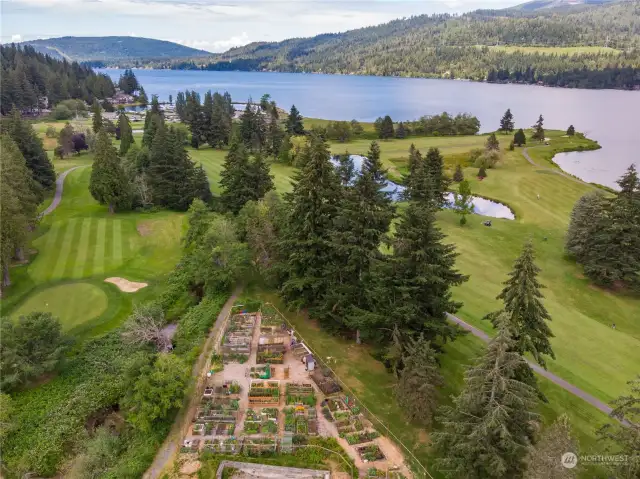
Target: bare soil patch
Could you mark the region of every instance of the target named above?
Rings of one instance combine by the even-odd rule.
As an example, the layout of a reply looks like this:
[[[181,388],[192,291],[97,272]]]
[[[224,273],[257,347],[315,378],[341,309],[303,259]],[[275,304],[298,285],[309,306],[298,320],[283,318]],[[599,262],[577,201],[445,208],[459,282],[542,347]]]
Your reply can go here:
[[[130,281],[124,278],[116,277],[111,277],[106,279],[103,281],[116,285],[120,290],[124,292],[131,293],[135,292],[149,285],[148,283],[140,282],[136,282]]]
[[[136,224],[136,228],[141,237],[142,236],[148,236],[152,234],[153,232],[153,223],[150,221],[141,221]]]
[[[201,466],[201,463],[197,460],[189,460],[191,461],[187,461],[183,464],[182,465],[180,469],[180,473],[184,475],[190,476],[196,473],[200,470]]]

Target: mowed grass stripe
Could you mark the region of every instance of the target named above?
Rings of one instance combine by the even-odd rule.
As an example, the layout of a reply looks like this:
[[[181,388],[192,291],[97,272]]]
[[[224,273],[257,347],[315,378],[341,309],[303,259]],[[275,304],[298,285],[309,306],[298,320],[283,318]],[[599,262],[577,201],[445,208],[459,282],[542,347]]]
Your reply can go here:
[[[122,237],[121,220],[113,220],[112,225],[113,233],[113,260],[115,265],[118,266],[122,263]]]
[[[60,248],[56,263],[52,276],[53,279],[59,279],[63,277],[68,264],[69,255],[72,247],[75,243],[74,239],[75,229],[77,222],[77,218],[71,218],[67,223],[62,244]]]
[[[74,265],[73,276],[75,278],[79,278],[83,277],[88,253],[92,218],[85,218],[82,222],[79,241]]]
[[[95,243],[94,258],[93,263],[92,274],[100,274],[104,273],[104,260],[105,262],[104,253],[105,255],[106,226],[107,220],[103,218],[98,220]]]

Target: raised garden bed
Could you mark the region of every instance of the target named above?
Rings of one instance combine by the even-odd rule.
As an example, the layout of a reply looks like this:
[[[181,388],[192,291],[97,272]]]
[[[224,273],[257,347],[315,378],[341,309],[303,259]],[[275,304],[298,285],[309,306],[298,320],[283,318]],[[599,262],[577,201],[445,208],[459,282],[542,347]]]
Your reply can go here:
[[[265,438],[255,438],[245,439],[242,449],[242,455],[253,456],[270,455],[275,453],[277,449],[277,443],[275,438],[263,437]]]
[[[257,354],[257,358],[256,360],[258,364],[266,364],[264,363],[273,364],[283,364],[284,360],[284,353],[275,351],[259,351]]]
[[[359,454],[361,459],[365,462],[369,462],[381,460],[385,459],[384,455],[376,444],[371,444],[369,445],[363,446],[356,448]]]
[[[362,443],[369,442],[378,437],[379,437],[379,433],[376,431],[369,431],[367,432],[363,432],[351,434],[346,435],[345,438],[350,445],[358,444]]]
[[[205,440],[204,445],[204,449],[217,453],[236,454],[240,452],[240,445],[236,439],[214,439],[212,440]]]
[[[303,404],[310,407],[316,406],[316,399],[314,389],[310,384],[304,384],[288,383],[286,390],[286,405],[295,404]]]

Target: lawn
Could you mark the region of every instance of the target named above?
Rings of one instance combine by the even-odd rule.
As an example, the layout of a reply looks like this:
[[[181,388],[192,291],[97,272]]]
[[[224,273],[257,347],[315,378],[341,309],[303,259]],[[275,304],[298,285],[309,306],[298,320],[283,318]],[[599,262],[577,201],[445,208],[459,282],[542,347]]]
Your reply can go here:
[[[32,295],[17,308],[13,311],[12,316],[16,318],[21,315],[25,315],[33,311],[49,312],[60,319],[64,329],[71,329],[85,320],[96,318],[106,311],[108,304],[108,297],[100,288],[89,283],[80,282],[76,283],[59,284],[43,290]],[[82,299],[82,301],[74,301],[75,298]]]
[[[66,178],[62,202],[54,213],[42,219],[32,239],[32,258],[28,264],[12,268],[13,285],[8,289],[8,295],[2,302],[3,312],[14,316],[38,309],[50,311],[60,318],[64,328],[82,335],[106,331],[117,324],[129,314],[133,303],[153,295],[180,258],[180,243],[184,214],[166,211],[151,213],[128,212],[109,215],[107,209],[92,198],[88,190],[91,167],[92,155],[85,154],[69,159],[54,161],[57,172],[76,166],[85,166],[70,173]],[[150,286],[132,294],[120,292],[115,286],[104,284],[104,278],[118,276],[131,280],[148,282]]]
[[[216,195],[221,194],[220,179],[220,175],[227,152],[226,150],[219,150],[208,147],[204,147],[197,150],[192,148],[187,149],[192,160],[197,164],[202,164],[208,176],[212,192]],[[283,193],[291,191],[291,183],[297,169],[283,164],[273,162],[271,165],[271,173],[274,177],[274,183],[276,191]]]

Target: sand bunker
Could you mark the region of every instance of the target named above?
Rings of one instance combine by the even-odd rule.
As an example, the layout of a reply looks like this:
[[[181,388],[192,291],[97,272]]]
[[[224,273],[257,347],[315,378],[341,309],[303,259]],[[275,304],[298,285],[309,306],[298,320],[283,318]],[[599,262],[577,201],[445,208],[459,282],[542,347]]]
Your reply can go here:
[[[117,286],[121,291],[129,293],[135,292],[147,286],[147,283],[139,282],[133,282],[123,278],[117,277],[111,277],[104,280],[106,282],[111,283]]]

